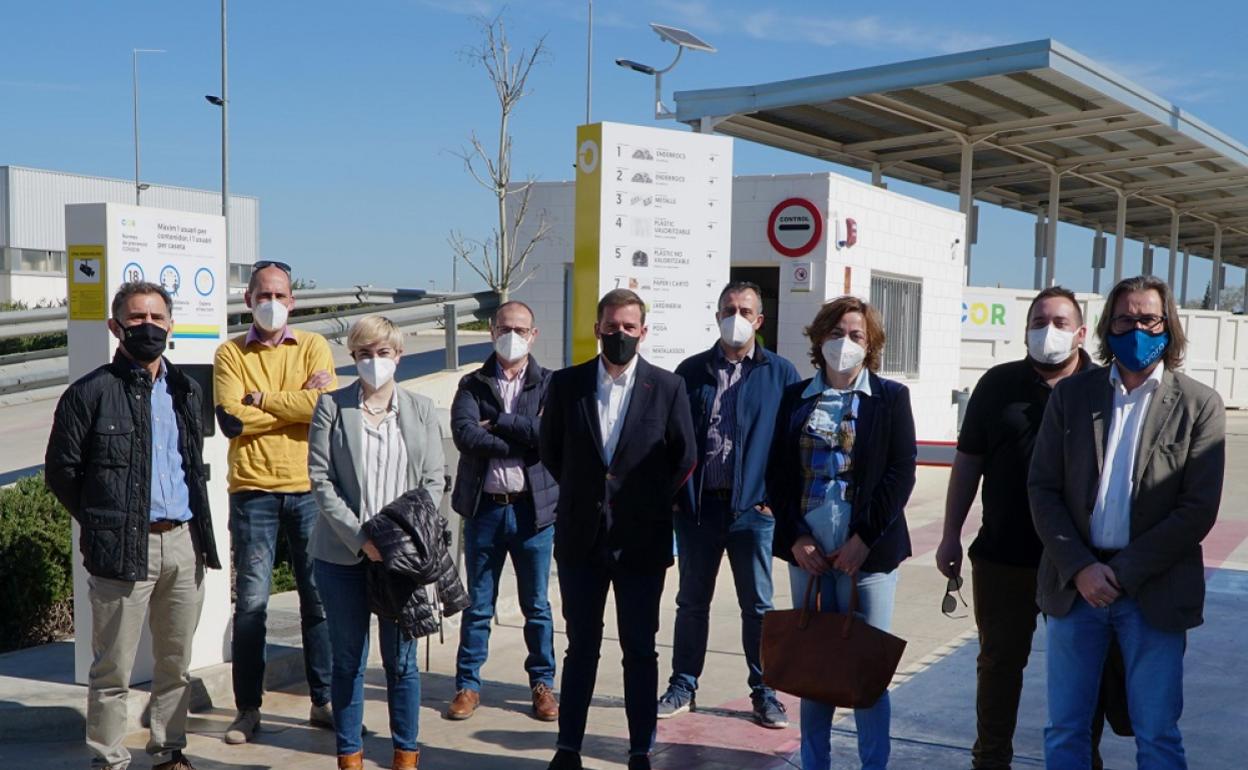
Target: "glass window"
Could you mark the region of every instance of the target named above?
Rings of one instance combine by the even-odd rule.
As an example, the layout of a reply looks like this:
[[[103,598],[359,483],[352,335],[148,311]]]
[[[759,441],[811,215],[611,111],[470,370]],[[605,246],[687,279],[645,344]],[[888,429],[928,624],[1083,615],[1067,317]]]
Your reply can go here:
[[[917,278],[873,273],[871,279],[870,302],[881,314],[886,336],[886,340],[881,363],[881,374],[916,378],[919,373],[919,353],[920,349],[922,280]]]
[[[44,250],[24,249],[12,249],[16,257],[12,264],[12,270],[17,271],[64,274],[66,266],[66,252]]]

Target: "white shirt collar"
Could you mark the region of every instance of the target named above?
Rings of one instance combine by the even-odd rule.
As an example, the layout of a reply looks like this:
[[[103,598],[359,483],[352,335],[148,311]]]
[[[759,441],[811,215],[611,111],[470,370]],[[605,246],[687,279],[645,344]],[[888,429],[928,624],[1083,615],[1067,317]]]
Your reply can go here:
[[[811,382],[803,392],[803,398],[810,398],[831,391],[837,391],[827,384],[822,370],[818,370]],[[868,398],[872,395],[869,370],[864,366],[849,390],[858,392]]]
[[[1160,361],[1155,367],[1145,382],[1129,395],[1134,395],[1138,392],[1150,392],[1156,390],[1161,384],[1165,369],[1164,361]],[[1116,392],[1126,393],[1118,363],[1116,360],[1110,368],[1109,380],[1114,386]]]
[[[626,366],[624,372],[618,377],[612,377],[608,372],[605,367],[601,354],[598,358],[598,365],[597,374],[600,387],[605,387],[613,384],[622,386],[626,388],[631,385],[635,377],[636,369],[639,356],[635,355],[632,359]]]

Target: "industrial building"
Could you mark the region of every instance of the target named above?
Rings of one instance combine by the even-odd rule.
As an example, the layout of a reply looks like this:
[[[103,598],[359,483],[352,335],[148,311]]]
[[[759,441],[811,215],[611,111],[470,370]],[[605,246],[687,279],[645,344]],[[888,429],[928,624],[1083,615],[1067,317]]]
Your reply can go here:
[[[30,306],[60,303],[66,296],[66,257],[64,211],[66,204],[110,202],[133,204],[140,192],[142,205],[198,213],[215,214],[221,211],[221,192],[154,184],[137,191],[135,181],[96,177],[70,173],[13,166],[0,166],[0,302],[23,302]],[[251,196],[231,195],[229,231],[229,281],[231,288],[243,285],[259,252],[259,199]]]

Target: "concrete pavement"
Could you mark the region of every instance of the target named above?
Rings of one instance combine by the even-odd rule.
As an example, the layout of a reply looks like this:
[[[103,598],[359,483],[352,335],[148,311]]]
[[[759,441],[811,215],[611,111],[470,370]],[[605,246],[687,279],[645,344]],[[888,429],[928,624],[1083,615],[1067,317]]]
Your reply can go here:
[[[893,768],[929,770],[967,768],[974,735],[974,630],[970,619],[950,620],[938,611],[945,583],[934,568],[932,554],[939,538],[947,471],[923,467],[908,513],[916,554],[901,567],[893,632],[910,641],[893,689]],[[1192,768],[1228,768],[1242,765],[1238,741],[1244,719],[1239,696],[1248,686],[1240,641],[1248,628],[1248,509],[1244,505],[1248,481],[1239,471],[1248,456],[1248,415],[1230,414],[1227,483],[1220,522],[1205,543],[1210,575],[1206,625],[1189,634],[1186,690],[1188,705],[1183,724]],[[513,603],[503,603],[484,671],[483,706],[470,721],[450,723],[439,716],[452,695],[456,633],[449,627],[444,644],[432,637],[428,668],[422,643],[423,703],[421,714],[422,768],[437,770],[542,770],[553,752],[556,726],[529,718],[521,619]],[[727,768],[796,768],[797,706],[789,699],[793,728],[768,731],[749,722],[744,662],[739,647],[739,614],[725,565],[712,609],[710,651],[698,695],[699,712],[660,723],[654,766],[662,770],[721,770]],[[189,754],[200,769],[333,768],[333,735],[307,726],[307,696],[296,685],[266,696],[266,727],[254,745],[227,747],[219,738],[233,713],[226,699],[194,717]],[[627,738],[613,608],[609,606],[597,688],[585,748],[587,768],[624,768]],[[1040,737],[1045,717],[1043,683],[1043,635],[1038,633],[1027,675],[1016,748],[1019,767],[1040,767]],[[53,742],[0,745],[0,768],[84,768],[88,759],[78,733]],[[367,688],[366,724],[378,732],[366,741],[366,768],[388,767],[390,754],[383,677],[375,648]],[[660,680],[670,673],[671,635],[675,609],[676,570],[669,572],[660,620]],[[853,720],[846,712],[833,728],[838,767],[854,766]],[[1108,738],[1105,751],[1110,768],[1133,768],[1133,745],[1122,739]],[[776,607],[791,606],[782,563],[776,563]],[[141,753],[145,733],[137,732],[128,739],[140,769],[149,766]],[[559,655],[565,647],[557,591],[552,588]],[[502,596],[515,596],[509,582],[501,589]],[[974,533],[973,521],[966,529],[968,544]]]

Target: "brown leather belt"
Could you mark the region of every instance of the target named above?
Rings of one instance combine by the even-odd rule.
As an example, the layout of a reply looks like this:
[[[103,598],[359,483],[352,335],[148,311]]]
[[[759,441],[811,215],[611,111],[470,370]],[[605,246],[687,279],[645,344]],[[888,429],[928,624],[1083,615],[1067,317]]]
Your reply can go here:
[[[519,491],[521,492],[503,493],[495,493],[485,492],[483,495],[498,505],[508,505],[525,500],[531,495],[528,491]]]
[[[164,519],[149,523],[149,533],[160,534],[166,533],[182,526],[187,522]]]

